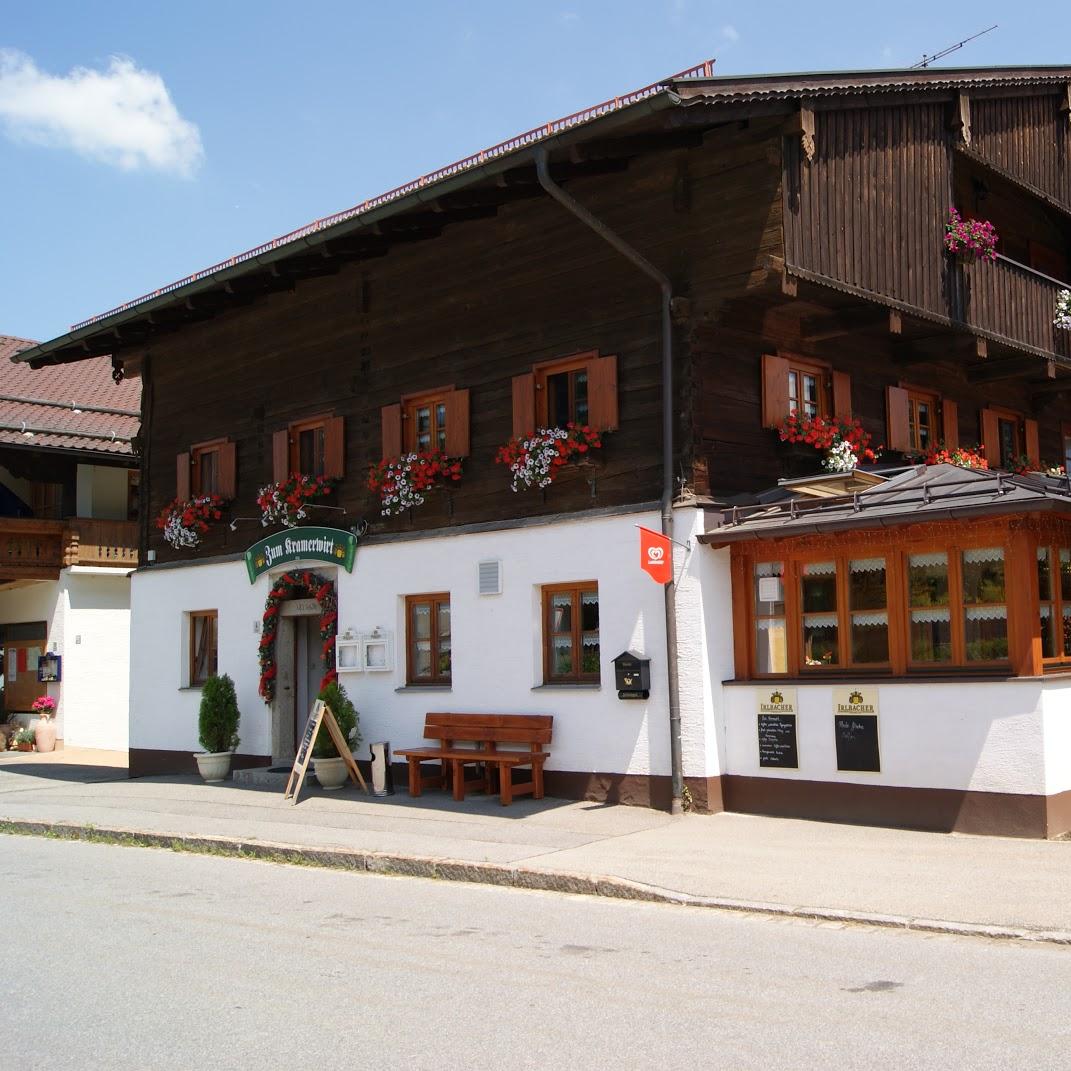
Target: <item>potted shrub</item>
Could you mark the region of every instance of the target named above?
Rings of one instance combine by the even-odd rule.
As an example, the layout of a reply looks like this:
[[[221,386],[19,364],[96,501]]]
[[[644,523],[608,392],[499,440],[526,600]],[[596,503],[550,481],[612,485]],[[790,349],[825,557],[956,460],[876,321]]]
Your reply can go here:
[[[344,758],[340,756],[326,726],[321,725],[313,745],[313,757],[314,771],[318,781],[325,790],[338,790],[346,783],[348,773]],[[359,745],[361,738],[358,727],[358,713],[341,685],[333,681],[323,687],[318,696],[330,709],[342,734],[348,741],[351,752]]]
[[[35,738],[35,734],[33,730],[28,728],[19,728],[14,734],[12,738],[13,749],[22,752],[32,752],[34,748]]]
[[[56,730],[54,720],[56,708],[56,701],[53,697],[46,695],[40,697],[33,702],[31,710],[39,719],[34,731],[36,748],[38,752],[51,752],[55,750],[56,738]]]
[[[237,733],[240,717],[233,681],[225,674],[221,676],[212,675],[203,684],[199,715],[199,741],[205,752],[194,754],[201,777],[207,782],[219,782],[225,780],[230,770],[233,751],[240,741]]]

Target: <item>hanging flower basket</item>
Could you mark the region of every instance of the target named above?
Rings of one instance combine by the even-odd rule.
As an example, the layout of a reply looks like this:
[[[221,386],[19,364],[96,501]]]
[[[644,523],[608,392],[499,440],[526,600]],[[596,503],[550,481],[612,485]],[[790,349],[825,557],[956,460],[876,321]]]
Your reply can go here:
[[[930,448],[921,458],[921,463],[925,465],[949,464],[968,469],[989,470],[989,464],[984,455],[984,447],[980,445],[972,448],[958,447],[950,449],[940,445]]]
[[[295,527],[308,516],[306,508],[308,504],[327,497],[333,490],[337,481],[332,477],[291,474],[287,480],[262,487],[258,492],[256,501],[261,510],[261,523],[264,528],[275,523],[288,528]]]
[[[1057,298],[1053,323],[1055,327],[1065,330],[1071,330],[1071,290],[1063,289],[1059,294]]]
[[[451,458],[444,452],[436,450],[410,453],[399,457],[383,459],[370,467],[367,486],[379,496],[382,516],[396,515],[425,502],[424,493],[438,486],[448,486],[462,478],[462,462],[460,458]]]
[[[550,485],[565,465],[590,459],[591,451],[600,449],[602,445],[600,433],[589,426],[570,423],[564,428],[539,428],[530,436],[512,439],[498,450],[495,461],[509,467],[512,478],[511,486],[514,492],[535,487],[544,488]]]
[[[174,548],[195,548],[200,544],[202,536],[210,530],[212,524],[221,520],[224,501],[219,495],[201,495],[190,501],[174,500],[163,509],[156,520],[156,525],[163,533],[164,540]]]
[[[1000,237],[991,222],[985,220],[963,219],[954,207],[950,209],[945,231],[944,245],[949,252],[969,261],[978,258],[995,262],[997,255],[996,247]]]
[[[881,454],[882,447],[871,448],[872,436],[863,429],[859,420],[846,421],[821,417],[803,418],[793,411],[776,429],[782,442],[805,445],[824,455],[821,464],[826,472],[851,472],[859,463],[876,461]]]
[[[337,598],[333,582],[320,573],[305,570],[285,573],[275,580],[266,600],[262,623],[258,654],[260,668],[259,693],[267,704],[274,699],[277,678],[276,641],[281,603],[288,599],[314,597],[320,609],[319,632],[322,644],[321,655],[325,672],[320,684],[320,690],[337,678],[335,655],[335,643],[337,631]]]

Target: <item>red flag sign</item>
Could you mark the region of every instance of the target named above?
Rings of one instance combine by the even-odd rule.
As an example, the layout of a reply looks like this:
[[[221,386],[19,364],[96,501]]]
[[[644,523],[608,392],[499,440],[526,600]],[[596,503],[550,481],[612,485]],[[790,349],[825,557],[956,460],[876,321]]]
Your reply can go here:
[[[672,580],[672,542],[667,536],[638,525],[640,533],[640,567],[657,583],[664,585]]]

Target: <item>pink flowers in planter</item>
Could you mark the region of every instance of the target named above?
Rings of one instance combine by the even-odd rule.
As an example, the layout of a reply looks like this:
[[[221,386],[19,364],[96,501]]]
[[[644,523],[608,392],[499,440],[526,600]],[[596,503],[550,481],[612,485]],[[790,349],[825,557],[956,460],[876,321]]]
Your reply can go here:
[[[993,224],[986,220],[964,219],[953,206],[949,212],[944,239],[945,248],[951,253],[971,258],[978,257],[995,262],[997,255],[996,248],[999,236]]]
[[[45,695],[36,699],[31,706],[31,711],[40,718],[47,721],[54,717],[57,704],[55,699],[51,696]]]

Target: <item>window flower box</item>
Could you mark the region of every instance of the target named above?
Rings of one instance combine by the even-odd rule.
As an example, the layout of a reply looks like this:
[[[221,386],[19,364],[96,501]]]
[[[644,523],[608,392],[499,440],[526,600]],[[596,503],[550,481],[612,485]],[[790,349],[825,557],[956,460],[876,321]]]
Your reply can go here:
[[[872,436],[864,430],[858,420],[847,421],[824,417],[802,418],[794,411],[776,428],[781,442],[803,446],[822,454],[821,466],[824,471],[836,473],[850,472],[862,462],[874,462],[881,455],[881,447],[871,448]]]
[[[175,549],[195,549],[213,524],[221,520],[224,501],[218,494],[200,495],[188,501],[175,499],[164,508],[156,519],[156,527],[162,531],[164,540]]]
[[[256,501],[261,510],[261,523],[264,528],[275,523],[288,528],[295,527],[308,516],[307,509],[308,505],[330,495],[337,481],[332,477],[293,473],[286,480],[260,488]]]
[[[425,492],[437,487],[448,487],[462,478],[462,461],[438,450],[407,453],[399,457],[385,458],[370,467],[367,485],[379,497],[382,517],[390,517],[425,503]]]
[[[601,434],[590,426],[570,423],[564,428],[539,428],[531,435],[512,439],[497,450],[495,461],[508,466],[511,474],[511,487],[514,492],[535,487],[544,488],[550,485],[567,464],[583,464],[592,462],[592,452],[602,448]]]
[[[947,448],[942,445],[938,445],[931,448],[919,458],[923,465],[949,464],[960,467],[970,469],[988,470],[990,466],[984,455],[984,447],[980,445],[972,448],[958,447],[951,449]]]
[[[1053,323],[1054,326],[1063,330],[1071,330],[1071,290],[1065,289],[1060,291],[1057,298]]]

